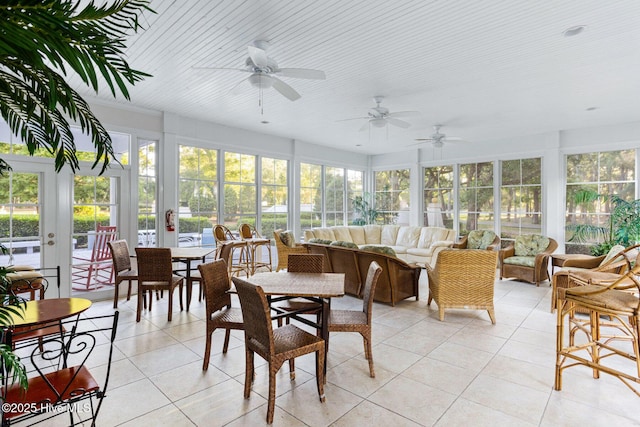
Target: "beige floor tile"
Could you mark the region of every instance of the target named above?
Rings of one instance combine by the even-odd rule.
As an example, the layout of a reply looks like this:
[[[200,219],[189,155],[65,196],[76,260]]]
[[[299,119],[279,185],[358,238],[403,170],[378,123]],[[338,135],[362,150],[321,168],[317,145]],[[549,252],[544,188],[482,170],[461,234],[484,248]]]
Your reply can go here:
[[[150,377],[150,379],[167,397],[173,401],[178,400],[213,386],[221,382],[229,380],[229,376],[211,365],[207,371],[202,371],[202,364],[199,359],[198,361],[186,364]]]
[[[423,356],[427,355],[433,350],[440,345],[441,341],[436,339],[431,338],[425,335],[412,332],[401,332],[383,342],[384,344],[402,349]]]
[[[320,402],[315,381],[307,381],[306,383],[280,396],[276,400],[276,406],[281,408],[304,423],[310,426],[325,426],[329,425],[341,417],[352,409],[363,400],[359,397],[328,382],[324,388],[326,399],[324,403]],[[263,413],[266,415],[266,406]]]
[[[457,396],[413,380],[400,376],[394,379],[385,385],[369,397],[368,400],[389,410],[405,417],[419,424],[429,426],[434,424],[451,405]]]
[[[264,406],[265,410],[264,414],[266,417],[266,400],[253,392],[248,400],[243,398],[243,385],[233,379],[222,382],[192,395],[173,403],[197,426],[209,427],[222,426],[250,412],[260,406]]]
[[[334,427],[372,426],[416,427],[420,425],[408,419],[403,416],[393,412],[367,401],[365,400],[331,425]]]
[[[500,411],[476,403],[463,398],[458,398],[441,418],[435,424],[436,427],[454,427],[463,426],[486,427],[509,427],[516,426],[520,427],[535,426],[538,424],[533,423],[529,423]]]
[[[464,368],[476,373],[483,369],[493,356],[493,353],[491,353],[480,350],[471,349],[465,346],[449,342],[445,342],[435,349],[429,354],[430,358],[450,363],[456,366]]]
[[[506,340],[505,338],[501,338],[494,335],[481,333],[475,330],[469,332],[466,327],[449,338],[447,342],[461,345],[466,347],[491,353],[495,353],[505,344]]]
[[[187,418],[185,414],[178,409],[175,405],[171,404],[160,408],[135,419],[120,425],[122,427],[136,427],[143,426],[166,427],[192,427],[196,425],[193,422]]]
[[[177,368],[195,361],[200,357],[181,344],[176,344],[170,346],[140,354],[131,357],[130,359],[145,375],[149,377]]]
[[[147,379],[145,379],[128,384],[117,388],[111,389],[105,398],[99,416],[99,425],[104,426],[115,426],[134,419],[164,406],[171,404],[170,400]]]
[[[374,362],[377,366],[392,372],[399,373],[403,371],[423,357],[415,353],[404,350],[385,344],[379,344],[381,345],[374,346],[372,350],[374,355]]]
[[[538,424],[542,418],[548,397],[551,391],[544,392],[487,375],[480,374],[461,395],[464,398],[479,404],[502,412],[532,424]]]
[[[482,375],[488,375],[538,390],[544,392],[548,391],[553,387],[555,374],[554,368],[507,357],[498,355],[493,358],[482,371]]]
[[[178,341],[174,338],[170,336],[163,331],[154,331],[149,333],[122,339],[119,339],[114,342],[115,347],[128,357],[130,357],[150,351],[178,344]]]
[[[427,357],[425,357],[403,372],[401,376],[408,378],[453,394],[460,394],[471,382],[477,376],[477,372]]]
[[[370,377],[368,361],[364,357],[359,357],[353,358],[328,371],[327,374],[327,381],[361,397],[367,397],[393,378],[397,375],[381,367],[375,365],[375,356],[374,361],[375,378]]]
[[[561,393],[553,393],[546,409],[540,426],[545,427],[549,427],[561,425],[572,426],[603,426],[607,425],[619,427],[625,427],[638,426],[638,420],[627,418],[599,408],[595,408],[584,403],[571,400],[562,397]]]

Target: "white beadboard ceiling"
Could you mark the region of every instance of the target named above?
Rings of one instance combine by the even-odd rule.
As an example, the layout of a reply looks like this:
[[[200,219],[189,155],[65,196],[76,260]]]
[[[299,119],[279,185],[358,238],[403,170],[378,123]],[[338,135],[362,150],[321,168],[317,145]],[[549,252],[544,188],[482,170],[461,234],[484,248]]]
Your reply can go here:
[[[132,105],[304,141],[372,154],[406,150],[416,139],[430,136],[433,123],[443,123],[443,132],[479,144],[485,141],[508,138],[576,128],[640,121],[640,0],[461,0],[457,1],[305,0],[154,0],[150,3],[156,14],[146,13],[142,20],[146,30],[129,39],[128,56],[131,66],[154,75],[130,89]],[[281,77],[303,96],[293,103],[271,89],[264,91],[263,117],[259,105],[259,90],[248,86],[237,95],[229,91],[249,75],[243,72],[203,70],[194,67],[219,67],[242,68],[248,55],[246,46],[258,38],[270,41],[269,55],[282,67],[321,69],[328,77],[323,81]],[[342,119],[365,116],[374,103],[373,95],[385,95],[383,105],[392,111],[415,110],[421,114],[408,120],[413,125],[407,130],[394,127],[359,131],[364,121],[338,122]],[[562,31],[576,25],[587,26],[582,34],[565,38]],[[107,89],[97,96],[104,100],[125,104],[121,98],[114,101]],[[83,95],[96,96],[82,87]],[[77,79],[70,82],[80,88]]]

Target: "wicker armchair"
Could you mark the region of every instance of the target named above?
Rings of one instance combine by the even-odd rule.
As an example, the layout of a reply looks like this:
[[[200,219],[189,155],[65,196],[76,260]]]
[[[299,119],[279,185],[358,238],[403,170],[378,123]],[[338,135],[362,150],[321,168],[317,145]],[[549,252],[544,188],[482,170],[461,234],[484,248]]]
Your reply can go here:
[[[487,310],[492,323],[495,324],[494,304],[493,300],[494,294],[494,285],[496,273],[497,252],[484,250],[442,250],[434,267],[427,265],[429,288],[428,306],[434,299],[438,307],[440,320],[444,321],[444,309],[449,308],[463,308]]]
[[[284,230],[275,230],[274,235],[278,258],[278,263],[276,268],[276,272],[282,269],[287,269],[288,263],[288,254],[303,254],[308,253],[307,248],[301,245],[296,243],[292,246],[285,245],[280,237]]]
[[[459,242],[453,244],[451,248],[460,249],[483,249],[496,251],[500,249],[500,237],[490,230],[473,230],[468,235],[463,237]]]
[[[267,361],[269,366],[269,382],[268,405],[266,420],[267,424],[272,424],[274,415],[276,392],[276,375],[285,361],[289,360],[291,380],[295,379],[293,359],[300,356],[316,352],[316,381],[319,398],[321,402],[325,402],[324,386],[325,343],[323,339],[309,333],[291,324],[273,330],[270,308],[265,295],[260,286],[256,286],[239,278],[233,278],[240,302],[243,317],[245,321],[245,357],[246,365],[245,374],[244,395],[245,399],[250,397],[251,387],[254,377],[254,354],[256,353]]]
[[[548,266],[549,255],[554,252],[558,245],[554,239],[539,235],[521,235],[516,238],[515,243],[499,251],[500,269],[500,279],[507,278],[515,278],[518,280],[536,284],[537,287],[543,281],[549,279]]]

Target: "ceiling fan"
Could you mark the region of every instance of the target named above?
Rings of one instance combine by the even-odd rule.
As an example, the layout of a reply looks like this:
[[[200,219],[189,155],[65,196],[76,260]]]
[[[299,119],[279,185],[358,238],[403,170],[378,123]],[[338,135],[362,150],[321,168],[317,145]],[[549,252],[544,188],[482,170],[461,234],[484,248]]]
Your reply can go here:
[[[462,142],[463,140],[458,137],[449,137],[445,134],[441,133],[440,130],[443,126],[441,124],[437,124],[433,126],[434,132],[429,138],[424,138],[414,139],[419,142],[411,145],[418,145],[422,144],[426,142],[431,142],[434,148],[442,148],[445,142]]]
[[[203,67],[193,67],[197,69],[220,70],[229,70],[238,71],[251,74],[247,78],[240,82],[236,87],[245,81],[247,81],[253,86],[260,89],[265,89],[272,88],[293,102],[301,97],[301,96],[294,88],[276,76],[296,78],[322,80],[326,79],[325,73],[319,70],[300,68],[280,68],[275,60],[269,57],[266,52],[270,44],[264,40],[255,40],[252,45],[247,46],[249,55],[245,61],[245,68]]]
[[[420,113],[416,111],[409,111],[389,112],[389,109],[380,105],[384,99],[384,96],[374,96],[374,101],[376,102],[376,106],[369,110],[368,115],[363,117],[359,117],[340,120],[338,121],[363,120],[368,120],[359,131],[364,131],[370,126],[381,128],[389,124],[405,129],[410,127],[412,123],[398,119],[398,117],[408,117],[416,115]]]

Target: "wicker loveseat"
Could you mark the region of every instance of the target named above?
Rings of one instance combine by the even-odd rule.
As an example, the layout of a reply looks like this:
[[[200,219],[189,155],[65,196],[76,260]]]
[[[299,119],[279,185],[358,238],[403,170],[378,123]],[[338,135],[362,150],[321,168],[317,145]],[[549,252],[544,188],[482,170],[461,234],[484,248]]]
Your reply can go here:
[[[517,236],[514,243],[499,251],[500,271],[500,279],[507,278],[515,278],[519,280],[534,283],[539,286],[540,282],[549,279],[548,268],[548,263],[549,255],[554,252],[558,245],[555,239],[535,234]]]
[[[312,228],[304,231],[305,243],[313,239],[320,239],[328,241],[342,241],[354,243],[360,247],[364,245],[385,246],[392,248],[400,259],[410,263],[417,262],[425,264],[434,264],[439,251],[452,246],[456,237],[455,230],[437,227],[429,227],[386,225],[367,225],[363,226],[338,226],[322,228]]]
[[[315,243],[305,243],[303,244],[312,254],[323,254],[325,261],[324,271],[328,272],[345,273],[345,292],[352,295],[362,298],[362,293],[369,266],[375,260],[382,268],[382,273],[378,280],[374,296],[375,301],[394,304],[406,298],[415,297],[418,301],[418,281],[421,268],[414,264],[410,264],[394,256],[376,252],[334,245]]]

